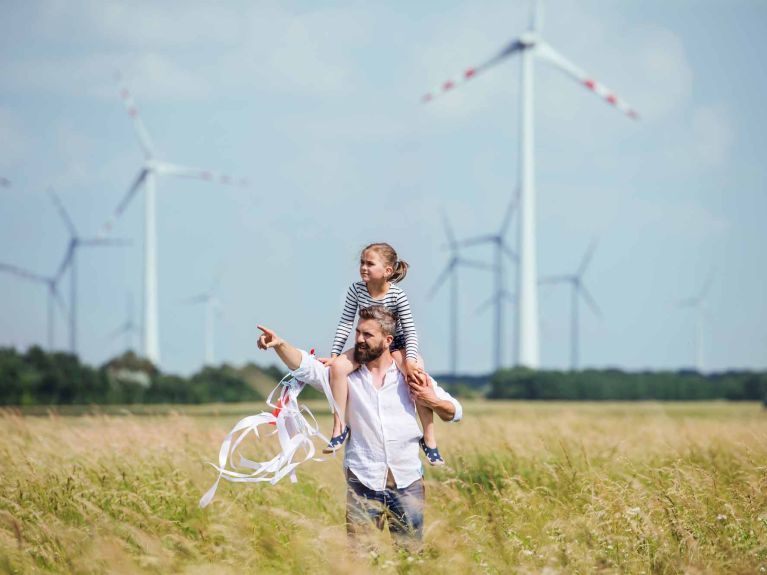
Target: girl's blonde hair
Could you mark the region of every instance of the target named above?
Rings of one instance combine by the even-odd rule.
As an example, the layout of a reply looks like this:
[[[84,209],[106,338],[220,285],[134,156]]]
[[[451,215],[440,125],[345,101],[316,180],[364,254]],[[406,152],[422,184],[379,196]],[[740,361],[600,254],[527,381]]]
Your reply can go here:
[[[392,246],[387,243],[381,242],[370,244],[363,249],[359,255],[364,256],[365,252],[370,250],[379,254],[382,258],[385,264],[393,268],[393,275],[387,280],[393,283],[398,283],[404,279],[409,268],[409,264],[403,260],[399,260],[396,252]]]

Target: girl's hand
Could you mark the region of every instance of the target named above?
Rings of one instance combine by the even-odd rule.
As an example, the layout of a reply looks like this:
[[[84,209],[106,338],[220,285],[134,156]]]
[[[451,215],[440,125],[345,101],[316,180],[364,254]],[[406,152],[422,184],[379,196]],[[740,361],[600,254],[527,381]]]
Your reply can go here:
[[[413,381],[418,379],[419,375],[423,373],[423,372],[415,360],[409,359],[405,361],[404,368],[404,374],[407,381]]]

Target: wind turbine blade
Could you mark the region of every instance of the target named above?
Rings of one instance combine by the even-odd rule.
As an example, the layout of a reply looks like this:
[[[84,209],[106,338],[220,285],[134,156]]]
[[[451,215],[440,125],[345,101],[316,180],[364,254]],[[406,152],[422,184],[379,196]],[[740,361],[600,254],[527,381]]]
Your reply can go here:
[[[140,144],[144,152],[146,158],[150,158],[154,157],[154,149],[148,132],[140,117],[138,108],[130,92],[124,83],[121,75],[118,71],[116,78],[120,87],[120,95],[127,112],[131,118]]]
[[[504,290],[502,293],[502,298],[512,304],[516,304],[516,299],[514,295],[508,291]]]
[[[476,269],[493,270],[495,269],[495,266],[484,262],[463,258],[456,258],[454,263],[467,267],[471,267]]]
[[[467,247],[484,243],[494,243],[496,240],[496,236],[492,235],[484,235],[480,236],[476,236],[472,238],[469,238],[458,243],[458,245]]]
[[[105,338],[110,341],[114,340],[116,338],[121,335],[125,334],[126,332],[130,331],[131,327],[127,324],[123,324],[108,334]]]
[[[69,316],[69,312],[68,311],[61,295],[55,285],[55,280],[52,284],[52,292],[54,297],[54,301],[55,301],[61,313],[65,318]]]
[[[440,211],[445,232],[451,249],[456,249],[456,241],[454,233],[448,219],[447,215],[443,208]]]
[[[464,83],[470,80],[482,72],[499,63],[516,52],[525,48],[524,44],[518,40],[514,40],[493,57],[480,65],[476,67],[466,69],[463,73],[456,77],[441,84],[430,92],[423,96],[422,101],[426,103]]]
[[[59,214],[63,220],[69,232],[71,237],[77,237],[77,232],[72,220],[62,202],[57,194],[52,190],[48,188],[48,193],[57,210]]]
[[[575,275],[579,278],[582,276],[590,262],[597,246],[597,240],[592,240],[587,250]]]
[[[182,303],[190,304],[203,303],[207,302],[210,298],[210,296],[207,292],[199,295],[184,299]]]
[[[584,284],[580,283],[578,288],[577,288],[580,294],[584,299],[592,310],[598,317],[602,318],[602,313],[599,307],[594,299]]]
[[[79,244],[85,246],[128,246],[132,245],[132,241],[127,239],[118,239],[96,238],[89,238],[87,239],[79,240]]]
[[[698,301],[702,301],[708,293],[713,282],[714,277],[714,273],[712,270],[709,274],[697,298]]]
[[[537,54],[544,59],[570,76],[590,90],[597,94],[610,104],[633,119],[638,120],[640,116],[632,107],[604,85],[596,81],[589,76],[580,68],[565,58],[546,43],[541,41],[537,45]]]
[[[148,170],[142,169],[112,215],[102,227],[99,235],[102,236],[110,232],[116,222],[120,217],[144,181],[148,173]]]
[[[501,248],[504,253],[514,263],[518,263],[519,259],[518,254],[513,250],[506,244],[502,242]]]
[[[441,286],[453,270],[454,269],[456,260],[452,258],[440,274],[430,290],[427,295],[427,299],[430,299],[434,297]]]
[[[687,298],[685,299],[679,300],[676,302],[676,306],[682,308],[686,308],[691,307],[696,308],[699,304],[699,300],[696,298]]]
[[[71,241],[65,254],[65,256],[60,265],[55,276],[53,281],[58,282],[65,272],[71,261],[74,255],[75,249],[75,245],[74,241]]]
[[[538,283],[539,285],[544,284],[569,283],[573,281],[573,277],[569,275],[554,275],[550,276],[546,276],[539,278]]]
[[[162,163],[157,167],[161,173],[173,176],[189,178],[218,183],[226,185],[245,187],[249,185],[247,179],[243,178],[237,178],[221,173],[203,169],[166,163]]]
[[[0,263],[0,272],[6,272],[31,281],[38,282],[47,282],[49,278],[46,278],[40,275],[22,268],[8,264]]]
[[[499,231],[499,235],[503,236],[511,223],[513,216],[517,206],[518,197],[516,193],[515,195],[509,203],[506,211]]]
[[[481,304],[476,308],[475,309],[475,314],[480,314],[491,305],[495,303],[496,299],[499,296],[495,295],[497,296],[493,296]]]

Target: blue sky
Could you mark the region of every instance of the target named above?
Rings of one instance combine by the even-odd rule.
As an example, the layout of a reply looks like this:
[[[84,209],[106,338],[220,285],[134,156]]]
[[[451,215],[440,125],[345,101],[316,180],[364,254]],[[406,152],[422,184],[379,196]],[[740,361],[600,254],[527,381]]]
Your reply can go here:
[[[63,255],[68,235],[44,190],[56,189],[83,235],[94,235],[126,191],[143,158],[113,75],[122,70],[162,159],[248,177],[252,185],[245,189],[164,177],[158,184],[160,335],[164,369],[187,373],[200,367],[203,357],[204,310],[182,301],[205,290],[219,273],[223,314],[216,328],[217,355],[228,362],[274,361],[255,349],[256,323],[266,323],[298,345],[328,352],[347,285],[357,279],[358,249],[370,241],[389,241],[413,267],[402,286],[410,295],[427,367],[440,372],[448,367],[447,289],[428,299],[428,290],[448,258],[439,211],[444,208],[459,238],[494,231],[517,182],[519,60],[512,59],[445,98],[424,107],[420,95],[450,76],[485,60],[526,28],[528,2],[163,2],[1,2],[0,8],[0,175],[13,183],[0,191],[0,260],[51,275]],[[574,271],[592,238],[600,242],[584,280],[604,313],[601,319],[581,307],[581,359],[583,366],[666,369],[694,364],[694,313],[677,307],[678,300],[695,295],[713,273],[704,333],[704,369],[767,368],[766,170],[767,124],[764,110],[767,4],[755,1],[612,2],[553,0],[545,3],[544,38],[559,51],[634,105],[643,119],[633,123],[545,62],[536,64],[536,138],[539,274]],[[141,306],[143,196],[137,198],[115,228],[115,236],[134,239],[133,247],[82,251],[79,268],[81,353],[88,362],[99,363],[122,350],[123,340],[106,337],[125,320],[128,294]],[[0,345],[26,346],[45,341],[45,289],[4,275],[0,277]],[[474,311],[492,292],[488,274],[462,271],[460,371],[480,373],[492,366],[492,314]],[[569,291],[560,286],[540,288],[542,359],[545,368],[569,365]],[[505,363],[510,363],[513,309],[508,308]],[[67,337],[60,318],[56,342],[63,347]],[[488,260],[490,253],[478,248],[465,255]]]

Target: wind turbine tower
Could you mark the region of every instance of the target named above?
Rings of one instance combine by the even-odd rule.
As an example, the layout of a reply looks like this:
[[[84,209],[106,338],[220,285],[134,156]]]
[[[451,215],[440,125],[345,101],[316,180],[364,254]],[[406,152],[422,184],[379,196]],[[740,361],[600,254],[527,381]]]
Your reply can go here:
[[[534,63],[536,59],[544,60],[575,80],[633,119],[639,119],[636,111],[614,93],[556,51],[541,37],[542,15],[540,2],[536,0],[528,30],[511,42],[496,55],[479,66],[466,69],[461,75],[445,82],[423,97],[423,101],[428,102],[470,80],[515,54],[521,53],[520,148],[520,221],[518,229],[519,268],[517,291],[518,312],[517,317],[517,358],[520,365],[537,369],[540,365],[537,287],[535,178],[534,163],[534,118],[533,99]]]
[[[0,272],[4,272],[26,280],[45,285],[47,289],[47,347],[49,352],[54,351],[55,315],[55,311],[54,306],[58,306],[61,313],[66,317],[67,312],[60,293],[58,290],[58,284],[60,277],[56,276],[46,277],[16,266],[0,263]]]
[[[593,256],[596,246],[596,242],[592,242],[584,255],[577,271],[573,274],[548,276],[540,279],[540,284],[546,284],[569,283],[571,286],[571,370],[576,371],[579,367],[579,305],[579,297],[583,298],[592,310],[598,317],[602,317],[601,311],[583,282],[583,276]]]
[[[448,246],[451,251],[450,258],[435,282],[428,295],[430,299],[437,293],[446,280],[450,278],[450,297],[449,301],[450,317],[450,372],[452,376],[457,376],[458,357],[459,353],[458,338],[459,329],[458,324],[458,267],[463,266],[478,269],[493,269],[490,265],[460,256],[459,247],[447,218],[443,212],[443,223],[448,241]]]
[[[505,237],[512,220],[517,204],[516,199],[511,199],[500,226],[496,233],[477,236],[461,241],[460,246],[475,246],[485,244],[491,245],[493,249],[495,285],[494,294],[479,309],[491,304],[495,305],[494,324],[494,367],[495,371],[499,370],[503,365],[504,331],[504,302],[514,300],[505,288],[505,274],[504,257],[508,258],[514,263],[518,263],[518,256],[506,243]]]
[[[190,304],[205,304],[205,365],[210,366],[214,365],[215,361],[215,316],[221,314],[221,304],[216,293],[219,282],[218,278],[207,291],[186,300]]]
[[[103,233],[108,233],[125,210],[139,190],[143,187],[145,195],[144,200],[144,299],[143,303],[144,355],[157,366],[160,361],[158,302],[158,265],[156,223],[156,184],[158,176],[170,176],[195,179],[210,182],[217,182],[221,184],[246,186],[247,182],[243,179],[236,180],[230,176],[203,169],[172,164],[158,159],[154,145],[140,116],[136,105],[128,89],[123,86],[120,93],[127,111],[132,120],[134,128],[144,155],[144,161],[135,179],[110,219],[104,226]]]
[[[695,367],[698,373],[702,373],[704,368],[704,356],[703,327],[704,321],[710,316],[706,299],[713,280],[713,275],[710,275],[696,296],[682,300],[678,302],[678,307],[683,308],[692,308],[695,313],[695,337],[694,341],[695,351]]]
[[[71,353],[77,354],[77,341],[78,331],[77,318],[78,311],[77,284],[78,280],[77,267],[77,253],[80,248],[127,245],[129,241],[100,238],[83,238],[79,236],[73,222],[60,199],[53,191],[49,190],[50,196],[70,234],[67,250],[55,277],[57,282],[69,268],[70,276],[70,300],[69,317],[70,323],[69,332]]]
[[[110,334],[110,339],[113,339],[121,335],[125,335],[125,351],[134,351],[133,338],[133,334],[140,334],[139,326],[135,323],[134,318],[133,298],[131,294],[128,293],[126,313],[127,311],[126,320],[121,325]]]

